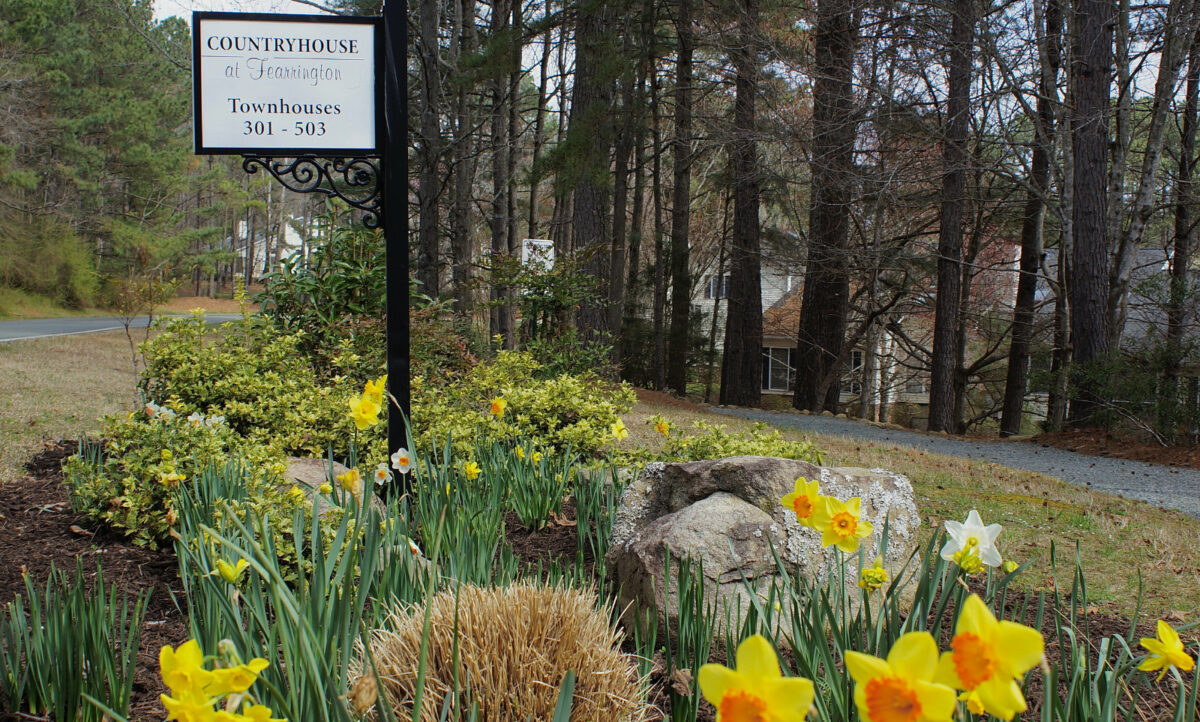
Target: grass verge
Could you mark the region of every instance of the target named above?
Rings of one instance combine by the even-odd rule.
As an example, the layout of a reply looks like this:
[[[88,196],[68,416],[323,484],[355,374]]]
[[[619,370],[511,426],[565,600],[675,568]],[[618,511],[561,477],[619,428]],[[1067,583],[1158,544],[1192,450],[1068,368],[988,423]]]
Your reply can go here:
[[[917,504],[925,521],[923,541],[946,519],[963,520],[971,508],[977,509],[987,523],[1002,523],[1005,529],[999,540],[1005,557],[1033,564],[1018,580],[1033,589],[1053,589],[1056,573],[1049,556],[1053,544],[1058,558],[1058,585],[1070,589],[1076,547],[1087,576],[1090,602],[1130,616],[1134,613],[1141,585],[1143,613],[1174,618],[1173,624],[1200,619],[1200,520],[1140,502],[1088,490],[1050,477],[979,461],[936,455],[909,448],[779,429],[786,439],[813,441],[824,453],[826,465],[888,469],[908,476],[913,483]],[[725,425],[731,430],[753,428],[753,422],[712,413],[700,407],[644,399],[624,418],[632,436],[624,443],[638,443],[654,449],[663,442],[648,419],[661,413],[685,432],[698,420]]]
[[[98,430],[100,416],[132,408],[134,381],[128,342],[123,331],[106,332],[0,343],[0,485],[24,475],[24,464],[44,441],[75,438],[82,434]],[[142,333],[137,333],[134,340],[141,340]]]

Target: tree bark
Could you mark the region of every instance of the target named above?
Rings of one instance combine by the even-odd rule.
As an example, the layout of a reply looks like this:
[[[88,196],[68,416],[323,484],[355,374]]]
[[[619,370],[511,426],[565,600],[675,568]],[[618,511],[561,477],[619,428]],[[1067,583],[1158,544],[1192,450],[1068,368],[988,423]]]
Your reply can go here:
[[[652,322],[654,389],[662,392],[666,386],[666,348],[664,334],[664,318],[666,303],[665,265],[667,261],[667,251],[665,247],[665,222],[664,218],[661,161],[664,149],[662,139],[658,73],[656,69],[652,67],[650,101],[653,154],[651,178],[652,186],[654,253]]]
[[[757,54],[758,0],[743,0],[738,20],[739,30],[736,46],[732,53],[736,77],[733,137],[730,150],[733,169],[734,197],[734,215],[731,254],[731,278],[725,330],[720,399],[722,404],[741,406],[757,406],[761,403],[763,320],[761,281],[758,162],[755,135],[755,97],[757,93],[758,59]]]
[[[618,115],[619,126],[615,140],[613,183],[612,243],[609,264],[610,276],[608,280],[608,328],[614,331],[620,329],[624,303],[630,164],[634,142],[634,125],[637,120],[638,111],[635,107],[635,94],[636,78],[632,68],[628,70],[619,81],[620,87],[621,109]],[[633,52],[632,34],[626,29],[622,55],[629,57]],[[619,360],[619,346],[613,345],[614,360]]]
[[[853,64],[858,31],[854,10],[849,0],[818,0],[814,44],[812,175],[809,242],[799,326],[797,376],[793,404],[797,409],[837,411],[838,382],[834,373],[842,353],[849,308],[849,277],[847,243],[853,180],[853,152],[858,116],[853,94]]]
[[[597,295],[581,304],[578,317],[579,327],[587,338],[600,338],[608,335],[608,270],[611,236],[608,213],[609,209],[608,181],[612,128],[610,116],[613,103],[613,76],[610,68],[612,61],[610,49],[612,14],[608,0],[594,0],[581,4],[577,11],[575,80],[566,144],[575,164],[572,220],[575,252],[583,256],[582,271],[598,280]]]
[[[1041,46],[1041,77],[1035,121],[1035,141],[1030,173],[1029,188],[1022,218],[1020,267],[1000,428],[1001,436],[1018,435],[1021,429],[1033,331],[1037,284],[1044,244],[1045,195],[1049,188],[1049,169],[1054,133],[1054,105],[1057,100],[1057,81],[1061,60],[1061,39],[1062,11],[1058,0],[1047,0]]]
[[[1074,62],[1073,177],[1073,235],[1070,289],[1072,361],[1077,369],[1084,369],[1108,354],[1109,346],[1107,307],[1108,297],[1108,241],[1106,235],[1107,203],[1105,166],[1109,135],[1108,113],[1111,81],[1113,30],[1113,8],[1110,0],[1077,0],[1077,42]],[[1100,390],[1081,375],[1077,380],[1077,392],[1070,408],[1071,422],[1086,423],[1101,402]]]
[[[472,111],[469,99],[469,88],[461,83],[456,85],[454,103],[454,169],[453,200],[451,212],[451,231],[452,277],[455,314],[465,318],[473,312],[473,292],[471,286],[475,249],[471,216],[472,193],[476,166]],[[458,4],[458,33],[455,60],[460,62],[464,55],[474,52],[477,44],[475,13],[476,0],[462,0]]]
[[[974,0],[954,0],[948,67],[949,84],[946,105],[946,127],[943,151],[944,169],[938,250],[936,310],[932,359],[928,428],[932,431],[957,431],[954,384],[959,340],[959,315],[961,302],[963,227],[968,161],[967,139],[970,101],[972,51],[975,17]]]
[[[420,0],[418,9],[420,32],[419,38],[421,82],[420,143],[420,171],[417,192],[419,209],[418,224],[418,247],[416,275],[422,292],[435,299],[439,293],[438,238],[440,180],[437,176],[442,143],[440,119],[437,110],[441,95],[441,75],[438,38],[439,16],[437,0]]]
[[[509,98],[504,65],[498,63],[491,84],[492,105],[491,110],[491,165],[492,195],[490,223],[491,239],[491,251],[494,258],[507,254],[509,249],[509,178],[510,166],[508,102],[514,100]],[[491,337],[500,336],[506,349],[514,342],[513,316],[508,301],[508,288],[493,264],[491,291]],[[508,33],[510,16],[507,3],[520,0],[498,0],[492,8],[491,40],[493,44]]]
[[[672,202],[671,255],[671,312],[668,345],[667,386],[680,395],[686,395],[687,373],[687,361],[691,304],[691,287],[689,242],[691,165],[692,161],[692,62],[695,45],[691,16],[691,0],[679,0],[677,23],[678,49],[675,94],[675,136],[673,142],[674,181]]]

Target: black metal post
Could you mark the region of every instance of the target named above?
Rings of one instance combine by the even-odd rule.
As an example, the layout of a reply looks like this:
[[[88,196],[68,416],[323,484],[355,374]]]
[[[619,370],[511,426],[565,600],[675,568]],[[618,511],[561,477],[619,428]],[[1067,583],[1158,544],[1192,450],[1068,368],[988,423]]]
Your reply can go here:
[[[388,391],[395,403],[388,411],[388,449],[390,454],[406,444],[410,408],[409,275],[407,180],[407,0],[385,0],[382,10],[385,53],[383,73],[385,78],[382,138],[384,233],[386,248],[386,315]],[[410,491],[407,475],[398,475],[401,495]]]

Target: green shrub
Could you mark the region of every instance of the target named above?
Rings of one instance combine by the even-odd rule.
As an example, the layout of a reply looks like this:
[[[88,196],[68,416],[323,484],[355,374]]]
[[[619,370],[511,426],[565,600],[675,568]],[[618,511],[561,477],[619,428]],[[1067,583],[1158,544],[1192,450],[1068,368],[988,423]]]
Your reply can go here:
[[[634,405],[635,395],[628,386],[614,384],[590,375],[562,375],[547,379],[537,378],[542,366],[528,352],[500,351],[494,360],[477,365],[458,382],[440,389],[414,378],[413,420],[418,448],[437,448],[443,439],[452,438],[456,455],[470,456],[477,441],[508,441],[526,439],[541,448],[562,450],[569,447],[584,457],[598,456],[608,448],[612,440],[611,426]],[[492,399],[501,399],[507,404],[500,415],[491,414],[490,407]]]
[[[172,503],[175,488],[189,483],[208,468],[235,461],[246,469],[246,492],[254,507],[288,514],[301,503],[303,496],[281,490],[285,467],[282,456],[270,447],[242,437],[217,417],[182,416],[180,404],[172,403],[165,407],[148,404],[147,409],[122,416],[107,416],[103,422],[103,446],[88,446],[64,464],[64,473],[72,492],[72,506],[79,512],[133,538],[135,543],[156,547],[166,540],[177,515]]]
[[[752,431],[744,433],[731,433],[725,430],[727,426],[698,421],[694,424],[696,434],[681,434],[667,422],[656,417],[650,420],[668,424],[664,428],[669,430],[661,451],[652,456],[643,450],[636,451],[630,454],[631,460],[679,462],[723,458],[742,455],[765,456],[803,460],[815,464],[821,464],[822,454],[810,441],[790,441],[782,437],[779,431],[763,423],[756,423]]]
[[[215,327],[205,322],[202,313],[166,321],[163,332],[140,346],[146,363],[140,386],[147,399],[174,398],[180,414],[202,413],[223,415],[232,429],[249,440],[269,446],[282,454],[324,457],[331,449],[339,459],[348,456],[355,429],[347,414],[347,400],[357,391],[358,381],[342,374],[323,386],[300,351],[304,334],[287,335],[261,319],[249,317]],[[383,439],[383,430],[376,428],[360,433],[359,446],[370,444],[372,438]],[[353,353],[334,358],[350,367],[359,363]]]

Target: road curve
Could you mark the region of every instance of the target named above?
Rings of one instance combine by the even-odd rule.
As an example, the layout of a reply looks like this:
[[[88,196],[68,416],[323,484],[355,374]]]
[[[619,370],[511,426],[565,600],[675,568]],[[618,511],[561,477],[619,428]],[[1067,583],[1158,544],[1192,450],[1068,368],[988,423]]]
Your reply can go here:
[[[117,330],[124,329],[122,319],[115,317],[77,317],[4,321],[0,321],[0,343],[12,341]],[[211,323],[221,323],[239,318],[240,314],[206,314],[206,319]],[[139,329],[146,327],[148,320],[147,316],[141,316],[133,320],[131,327]]]
[[[845,418],[734,408],[714,408],[714,412],[823,435],[839,436],[910,447],[941,455],[987,461],[1012,468],[1039,473],[1081,486],[1178,510],[1200,518],[1200,470],[1170,467],[1118,458],[1091,456],[1029,442],[1015,441],[967,441],[912,431],[887,429]]]

